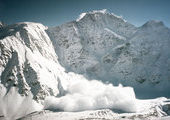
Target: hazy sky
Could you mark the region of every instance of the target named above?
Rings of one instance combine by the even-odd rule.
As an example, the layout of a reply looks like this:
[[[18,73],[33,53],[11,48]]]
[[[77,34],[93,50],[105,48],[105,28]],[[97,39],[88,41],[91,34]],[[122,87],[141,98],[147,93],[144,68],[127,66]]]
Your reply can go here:
[[[104,9],[106,9],[110,12],[123,16],[127,21],[137,26],[140,26],[149,20],[160,20],[164,22],[166,26],[170,27],[170,0],[0,0],[0,21],[3,21],[9,24],[26,21],[37,22],[43,23],[44,25],[51,26],[56,26],[66,22],[72,21],[78,17],[80,13],[88,11]]]

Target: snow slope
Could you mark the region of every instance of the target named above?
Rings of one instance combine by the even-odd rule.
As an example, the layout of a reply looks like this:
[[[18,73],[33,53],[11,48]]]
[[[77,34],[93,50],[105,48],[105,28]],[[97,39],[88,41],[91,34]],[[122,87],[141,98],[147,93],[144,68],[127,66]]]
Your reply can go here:
[[[6,87],[9,89],[11,86],[15,86],[19,88],[19,93],[27,95],[26,94],[30,91],[32,92],[35,99],[39,100],[43,99],[47,95],[56,95],[58,92],[57,83],[56,78],[57,80],[57,73],[53,73],[54,69],[49,66],[54,64],[57,65],[57,57],[54,50],[51,42],[48,36],[45,32],[46,27],[40,24],[36,23],[20,23],[16,24],[3,27],[0,31],[0,39],[1,37],[0,44],[0,55],[1,53],[0,63],[1,67],[0,68],[1,83]]]
[[[165,106],[170,104],[165,101],[168,101],[164,98],[158,98],[160,99],[146,100],[138,100],[138,106],[140,110],[138,112],[134,113],[119,113],[112,111],[108,109],[94,110],[79,112],[59,112],[43,111],[34,113],[26,116],[20,119],[21,120],[57,120],[55,119],[64,120],[90,120],[88,119],[97,120],[119,120],[169,120],[170,117],[165,115],[169,115],[163,110],[164,105]],[[169,110],[170,112],[170,109]]]

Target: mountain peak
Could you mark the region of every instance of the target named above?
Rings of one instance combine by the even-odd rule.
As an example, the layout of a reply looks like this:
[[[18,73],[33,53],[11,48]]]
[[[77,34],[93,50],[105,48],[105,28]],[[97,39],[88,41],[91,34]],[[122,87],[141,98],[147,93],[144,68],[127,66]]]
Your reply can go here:
[[[100,10],[93,10],[92,12],[88,12],[92,14],[100,13],[104,14],[109,12],[108,11],[107,9],[104,9]]]
[[[94,10],[89,12],[85,12],[80,14],[76,21],[77,21],[77,22],[81,20],[87,16],[90,15],[94,15],[98,14],[111,16],[117,18],[117,19],[121,19],[125,22],[127,21],[125,20],[124,20],[122,16],[119,16],[113,13],[110,13],[107,9],[104,9],[100,10]]]
[[[141,27],[157,27],[164,26],[164,23],[161,21],[155,20],[151,20],[147,22]]]
[[[78,22],[79,21],[85,17],[86,15],[91,14],[104,14],[108,13],[107,9],[104,9],[100,10],[94,10],[89,12],[83,13],[80,14],[76,21]]]
[[[0,28],[4,26],[5,25],[1,20],[0,23]]]

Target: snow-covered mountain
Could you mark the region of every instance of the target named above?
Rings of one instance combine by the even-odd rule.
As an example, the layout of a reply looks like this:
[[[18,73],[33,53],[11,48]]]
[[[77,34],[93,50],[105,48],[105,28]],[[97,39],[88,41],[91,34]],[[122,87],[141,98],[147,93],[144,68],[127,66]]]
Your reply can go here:
[[[37,110],[37,104],[34,102],[37,101],[39,103],[44,105],[44,109],[58,109],[66,111],[76,111],[90,109],[112,108],[121,110],[130,111],[136,111],[136,105],[130,102],[135,100],[135,94],[132,88],[119,86],[120,87],[115,87],[110,84],[106,85],[97,80],[89,81],[82,76],[74,73],[67,73],[63,67],[59,64],[57,55],[55,52],[53,45],[46,32],[47,28],[41,24],[37,23],[32,23],[26,22],[12,25],[8,25],[4,26],[0,29],[0,43],[1,47],[0,52],[1,56],[0,59],[1,69],[0,100],[0,116],[9,119],[15,119],[34,111],[42,109],[39,106]],[[129,104],[133,109],[124,108],[125,104]],[[57,96],[57,98],[51,97],[45,101],[46,96]],[[120,99],[128,97],[122,101]],[[31,100],[32,96],[35,101]],[[118,101],[115,104],[114,101]],[[102,97],[105,96],[105,99]]]
[[[49,28],[47,31],[53,43],[56,52],[59,58],[61,65],[65,67],[67,71],[71,71],[82,74],[89,79],[99,79],[105,82],[108,81],[116,85],[120,83],[124,85],[133,86],[138,93],[142,92],[149,93],[148,96],[146,93],[145,97],[151,96],[149,91],[152,91],[152,95],[153,97],[163,95],[169,95],[170,79],[170,61],[170,54],[169,50],[170,42],[170,29],[164,26],[163,22],[157,21],[150,21],[140,27],[136,27],[126,21],[120,17],[108,12],[105,9],[100,11],[94,11],[86,13],[82,13],[79,18],[75,21],[70,22],[53,28]],[[155,95],[154,92],[158,92]]]
[[[1,37],[0,46],[0,52],[1,56],[0,60],[1,68],[0,66],[1,79],[1,83],[6,87],[9,89],[11,86],[15,86],[19,88],[19,93],[23,94],[27,94],[30,90],[36,98],[37,99],[42,99],[47,95],[55,95],[58,93],[57,82],[57,72],[53,73],[54,69],[53,64],[58,64],[57,57],[53,48],[53,46],[48,36],[45,31],[46,27],[45,28],[42,24],[34,23],[17,23],[19,24],[9,25],[1,28],[0,31],[0,39]],[[49,82],[46,81],[50,78]],[[56,70],[60,68],[58,66]]]
[[[144,109],[140,107],[141,103],[136,98],[135,93],[137,90],[137,96],[146,96],[148,95],[153,97],[158,96],[169,96],[170,78],[170,54],[169,50],[170,42],[170,31],[161,21],[150,21],[140,27],[136,27],[126,21],[121,17],[108,12],[105,10],[95,11],[80,14],[82,15],[76,20],[56,27],[47,27],[38,23],[26,22],[9,25],[0,24],[0,119],[4,116],[9,119],[15,119],[39,109],[32,109],[38,103],[44,106],[44,109],[54,110],[71,111],[105,109],[109,109],[126,112],[140,112]],[[168,99],[160,99],[154,107],[154,111],[157,106],[161,106]],[[149,115],[154,114],[148,110],[153,106],[149,104],[152,102],[144,102],[143,105],[148,105],[147,109]],[[24,109],[17,114],[16,109]],[[119,84],[132,87],[123,87],[122,85],[116,86]],[[169,111],[169,106],[165,114],[167,115]],[[163,112],[162,108],[158,113]],[[23,108],[24,104],[28,105]],[[31,109],[27,110],[30,106]]]
[[[4,23],[0,21],[0,28],[4,26]]]

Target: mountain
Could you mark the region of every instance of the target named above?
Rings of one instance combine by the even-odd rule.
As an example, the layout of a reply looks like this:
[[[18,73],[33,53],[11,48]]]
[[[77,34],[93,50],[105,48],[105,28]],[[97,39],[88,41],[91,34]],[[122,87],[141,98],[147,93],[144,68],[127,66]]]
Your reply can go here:
[[[2,22],[0,20],[0,28],[4,26]]]
[[[43,25],[38,23],[25,22],[23,23],[19,23],[11,25],[2,26],[0,29],[0,107],[0,116],[4,116],[10,120],[16,119],[32,112],[37,110],[37,105],[38,103],[42,105],[44,104],[44,101],[47,96],[51,96],[64,95],[64,91],[66,87],[70,82],[69,80],[84,79],[82,76],[71,73],[66,73],[64,68],[59,64],[57,55],[56,54],[52,43],[50,39],[45,31],[48,28]],[[43,108],[39,107],[38,106],[38,110]]]
[[[88,79],[97,79],[101,80],[105,82],[107,81],[116,85],[120,83],[126,86],[132,86],[135,90],[140,97],[154,97],[163,95],[168,96],[170,84],[170,77],[169,79],[170,69],[169,71],[170,63],[169,64],[170,54],[169,50],[170,42],[170,30],[162,22],[153,20],[148,22],[140,27],[136,27],[123,19],[123,18],[107,12],[105,9],[100,11],[94,11],[86,13],[82,13],[79,18],[75,21],[70,22],[56,27],[49,28],[47,32],[52,41],[56,52],[59,58],[61,65],[65,67],[67,71],[72,71],[77,73],[82,74]],[[142,92],[146,93],[145,95],[141,96],[139,94]]]
[[[57,110],[72,111],[76,111],[90,109],[112,108],[124,111],[136,111],[136,105],[129,102],[135,101],[135,94],[133,88],[120,86],[114,86],[110,84],[104,84],[101,82],[96,80],[88,81],[84,76],[69,72],[68,74],[65,70],[59,63],[57,54],[55,52],[54,47],[51,41],[46,32],[47,28],[41,24],[37,23],[23,22],[25,23],[18,23],[16,24],[3,26],[0,30],[0,55],[1,53],[0,62],[0,82],[1,80],[0,89],[0,118],[4,117],[10,120],[16,119],[26,115],[32,112],[42,109]],[[125,104],[129,104],[132,108],[121,107]],[[125,97],[124,101],[118,100]],[[117,101],[115,105],[113,101]],[[102,98],[105,96],[105,99]]]
[[[137,27],[127,22],[121,17],[103,10],[81,13],[77,20],[55,27],[47,27],[39,23],[28,22],[18,23],[10,25],[5,25],[0,23],[0,106],[0,118],[12,119],[16,119],[38,110],[63,111],[71,112],[89,110],[95,110],[91,113],[95,113],[98,109],[110,109],[116,113],[128,113],[133,112],[140,113],[145,116],[144,111],[147,111],[150,117],[155,112],[161,116],[169,115],[169,100],[165,98],[161,98],[157,100],[145,101],[140,102],[136,97],[145,98],[153,98],[162,96],[169,97],[170,77],[170,54],[169,50],[170,42],[170,30],[162,22],[153,20],[146,23],[142,27]],[[165,105],[166,110],[163,110]]]
[[[15,86],[19,88],[19,93],[23,94],[27,94],[29,90],[30,91],[32,92],[34,97],[39,100],[39,99],[43,99],[46,95],[55,95],[58,93],[57,82],[57,73],[53,73],[53,70],[55,66],[53,67],[50,66],[54,64],[57,65],[57,57],[54,50],[51,42],[48,36],[45,31],[46,27],[41,24],[35,23],[17,23],[19,24],[9,25],[1,28],[0,31],[0,35],[1,41],[0,39],[1,56],[0,60],[1,68],[0,66],[1,79],[1,83],[5,85],[8,89],[12,87],[10,86]],[[50,80],[51,81],[47,82],[49,78],[48,77],[50,74]]]

